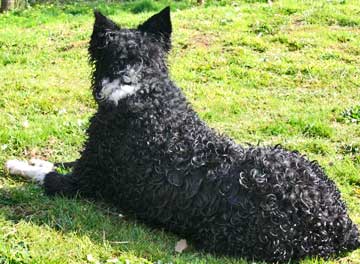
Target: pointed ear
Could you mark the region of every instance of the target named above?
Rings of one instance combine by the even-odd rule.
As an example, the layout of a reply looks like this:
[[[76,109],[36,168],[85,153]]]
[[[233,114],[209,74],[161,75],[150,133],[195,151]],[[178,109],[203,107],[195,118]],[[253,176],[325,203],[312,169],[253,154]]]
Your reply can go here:
[[[100,11],[96,10],[94,12],[95,19],[94,28],[94,33],[95,31],[99,32],[104,31],[104,32],[109,31],[118,30],[120,29],[118,25],[114,22],[102,14]]]
[[[120,30],[120,27],[114,22],[99,12],[99,11],[95,10],[94,12],[95,20],[93,28],[93,32],[91,36],[90,42],[89,49],[90,60],[93,61],[97,59],[98,57],[99,49],[104,48],[107,44],[109,42],[109,38],[107,32],[111,32],[113,31]]]
[[[163,10],[149,18],[149,19],[142,24],[138,26],[138,30],[145,32],[151,33],[160,38],[164,41],[165,47],[166,50],[169,51],[171,46],[171,39],[172,27],[170,15],[170,7],[167,7],[163,9]]]

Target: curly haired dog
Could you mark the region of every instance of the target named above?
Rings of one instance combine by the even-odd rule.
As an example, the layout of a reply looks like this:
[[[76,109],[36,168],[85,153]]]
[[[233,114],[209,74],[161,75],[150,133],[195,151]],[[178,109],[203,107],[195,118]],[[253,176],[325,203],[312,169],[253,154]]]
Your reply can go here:
[[[320,166],[301,155],[278,147],[257,147],[243,148],[227,137],[219,135],[202,121],[190,106],[180,89],[170,80],[166,62],[167,54],[171,47],[171,32],[170,9],[166,8],[134,29],[123,29],[100,13],[95,11],[95,22],[89,48],[90,61],[93,66],[92,88],[94,97],[98,104],[98,111],[92,118],[87,132],[88,138],[84,149],[69,175],[61,175],[53,170],[53,164],[41,161],[25,162],[14,160],[8,161],[6,165],[10,173],[23,175],[42,183],[48,196],[57,194],[72,196],[79,193],[83,196],[107,200],[125,212],[130,213],[149,225],[161,227],[187,238],[198,248],[211,252],[258,260],[279,261],[297,260],[307,256],[330,257],[359,247],[359,232],[347,214],[346,207],[335,184],[326,176]]]

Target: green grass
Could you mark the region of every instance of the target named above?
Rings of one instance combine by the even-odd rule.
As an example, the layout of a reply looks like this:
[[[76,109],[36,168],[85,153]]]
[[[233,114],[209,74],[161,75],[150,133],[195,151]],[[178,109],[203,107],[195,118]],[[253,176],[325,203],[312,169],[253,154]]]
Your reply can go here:
[[[190,1],[172,1],[174,33],[172,50],[169,60],[172,76],[204,120],[220,132],[228,134],[238,142],[266,145],[281,144],[289,149],[295,149],[319,161],[331,179],[337,183],[348,206],[352,219],[360,226],[360,128],[359,123],[360,87],[360,7],[357,0],[321,0],[317,1],[277,0],[271,6],[265,1],[208,1],[205,7],[198,7]],[[87,44],[93,23],[92,9],[96,7],[125,27],[133,27],[165,6],[168,1],[143,1],[126,2],[67,2],[62,5],[57,4],[35,5],[30,8],[0,15],[0,164],[11,158],[18,157],[26,159],[34,156],[52,161],[70,161],[77,157],[85,138],[84,132],[89,118],[95,111],[95,105],[91,97],[89,76],[90,68],[87,63]],[[182,254],[174,253],[175,243],[181,238],[158,230],[152,230],[130,218],[122,217],[107,205],[77,199],[51,198],[45,196],[40,188],[19,178],[9,177],[0,165],[0,263],[102,263],[118,257],[119,263],[199,263],[247,263],[233,258],[219,258],[190,249]],[[342,258],[325,261],[309,258],[301,263],[360,263],[360,249]]]

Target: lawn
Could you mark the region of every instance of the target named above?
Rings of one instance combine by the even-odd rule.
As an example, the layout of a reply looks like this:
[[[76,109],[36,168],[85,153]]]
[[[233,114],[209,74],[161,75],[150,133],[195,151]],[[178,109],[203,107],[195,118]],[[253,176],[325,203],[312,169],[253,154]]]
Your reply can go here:
[[[188,1],[172,1],[173,37],[173,49],[169,57],[172,77],[181,88],[200,115],[211,127],[234,138],[239,144],[282,145],[288,149],[297,150],[320,163],[339,187],[354,222],[360,225],[360,6],[357,0],[277,0],[273,2],[249,0],[237,1],[207,1],[205,6],[199,7]],[[45,4],[0,15],[0,164],[4,164],[7,159],[18,157],[25,159],[36,157],[54,161],[70,161],[76,159],[85,139],[85,130],[96,106],[91,96],[89,75],[91,70],[87,62],[87,47],[93,21],[92,9],[96,7],[125,27],[133,27],[166,5],[166,1],[135,0],[131,2],[69,1],[63,4]],[[191,248],[180,254],[174,252],[175,243],[182,238],[157,230],[153,230],[123,215],[108,205],[79,199],[51,198],[45,196],[41,188],[20,178],[10,177],[0,165],[0,263],[248,263],[240,259],[222,258],[199,252]],[[324,261],[320,259],[307,259],[301,263],[360,263],[360,249],[341,258]]]

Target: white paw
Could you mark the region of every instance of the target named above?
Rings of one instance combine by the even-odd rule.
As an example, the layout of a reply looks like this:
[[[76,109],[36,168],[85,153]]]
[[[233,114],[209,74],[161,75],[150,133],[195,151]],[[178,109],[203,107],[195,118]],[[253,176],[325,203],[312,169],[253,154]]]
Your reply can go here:
[[[49,170],[53,170],[54,168],[54,164],[50,162],[44,160],[32,158],[31,160],[30,158],[29,164],[34,166],[39,167],[48,168]]]
[[[26,161],[14,160],[10,160],[6,162],[5,166],[9,173],[13,175],[19,175],[27,178],[40,184],[43,184],[44,179],[46,174],[52,171],[54,169],[51,167],[52,168],[48,167],[35,166],[29,165]]]
[[[25,161],[15,160],[8,160],[5,165],[5,167],[9,172],[10,174],[15,175],[20,175],[24,176],[23,174],[24,170],[28,165],[29,164]]]

